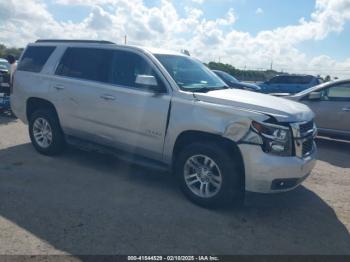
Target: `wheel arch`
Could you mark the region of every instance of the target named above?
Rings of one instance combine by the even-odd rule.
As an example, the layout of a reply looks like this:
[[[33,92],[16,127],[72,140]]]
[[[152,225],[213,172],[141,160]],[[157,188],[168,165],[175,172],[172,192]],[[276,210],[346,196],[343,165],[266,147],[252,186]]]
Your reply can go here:
[[[28,121],[30,120],[30,116],[36,111],[40,109],[49,109],[53,111],[57,118],[58,118],[58,114],[54,105],[49,101],[45,99],[36,97],[31,97],[27,99],[26,106],[26,116]]]
[[[240,172],[243,176],[243,188],[245,188],[245,170],[243,158],[242,154],[237,144],[233,141],[218,134],[214,134],[200,131],[191,130],[185,131],[180,134],[177,138],[174,145],[172,157],[172,166],[174,167],[175,162],[177,156],[182,149],[186,146],[191,143],[200,142],[214,142],[224,147],[229,152],[231,156],[238,159],[238,165]]]

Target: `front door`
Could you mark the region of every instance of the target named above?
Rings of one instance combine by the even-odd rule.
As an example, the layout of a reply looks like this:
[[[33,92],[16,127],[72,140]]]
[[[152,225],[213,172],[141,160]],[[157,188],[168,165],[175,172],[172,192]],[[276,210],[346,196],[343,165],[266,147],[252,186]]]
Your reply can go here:
[[[315,120],[318,127],[323,129],[327,129],[345,132],[350,132],[350,82],[336,85],[330,87],[321,91],[321,99],[316,101],[306,100],[305,103],[314,111],[315,115]]]

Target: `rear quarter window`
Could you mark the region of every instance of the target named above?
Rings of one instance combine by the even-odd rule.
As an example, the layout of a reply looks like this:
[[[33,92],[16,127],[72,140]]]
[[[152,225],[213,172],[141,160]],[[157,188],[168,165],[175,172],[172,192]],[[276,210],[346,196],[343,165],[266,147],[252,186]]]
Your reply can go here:
[[[36,73],[40,72],[50,56],[56,48],[52,46],[29,46],[26,50],[18,66],[17,70],[21,71],[36,72]]]

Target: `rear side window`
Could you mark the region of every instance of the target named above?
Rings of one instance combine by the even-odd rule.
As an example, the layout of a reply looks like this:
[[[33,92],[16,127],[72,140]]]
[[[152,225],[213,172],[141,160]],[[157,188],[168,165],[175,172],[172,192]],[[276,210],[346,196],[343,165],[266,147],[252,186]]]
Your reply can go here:
[[[280,84],[285,83],[286,79],[285,81],[285,76],[277,76],[273,78],[270,80],[271,85],[272,84]]]
[[[17,70],[21,71],[36,72],[36,73],[40,72],[50,56],[56,48],[52,46],[31,46],[26,49],[26,50],[18,66]]]
[[[110,82],[110,71],[113,54],[112,50],[101,49],[95,48],[72,48],[67,49],[60,62],[56,70],[56,74],[62,76],[77,78],[107,83]]]
[[[286,83],[291,84],[302,84],[307,85],[305,84],[310,84],[310,83],[313,79],[313,77],[311,76],[289,76],[288,78],[287,76],[287,80]]]

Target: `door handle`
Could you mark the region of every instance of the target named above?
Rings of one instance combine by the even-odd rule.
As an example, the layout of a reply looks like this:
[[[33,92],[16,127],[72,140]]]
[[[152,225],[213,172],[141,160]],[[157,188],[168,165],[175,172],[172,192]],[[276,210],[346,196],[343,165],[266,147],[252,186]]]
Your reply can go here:
[[[115,100],[116,99],[113,95],[103,94],[105,95],[102,95],[99,97],[105,100]]]
[[[350,107],[346,107],[342,108],[342,111],[349,112],[350,112]]]
[[[57,90],[63,90],[65,87],[62,85],[56,85],[53,87]]]

